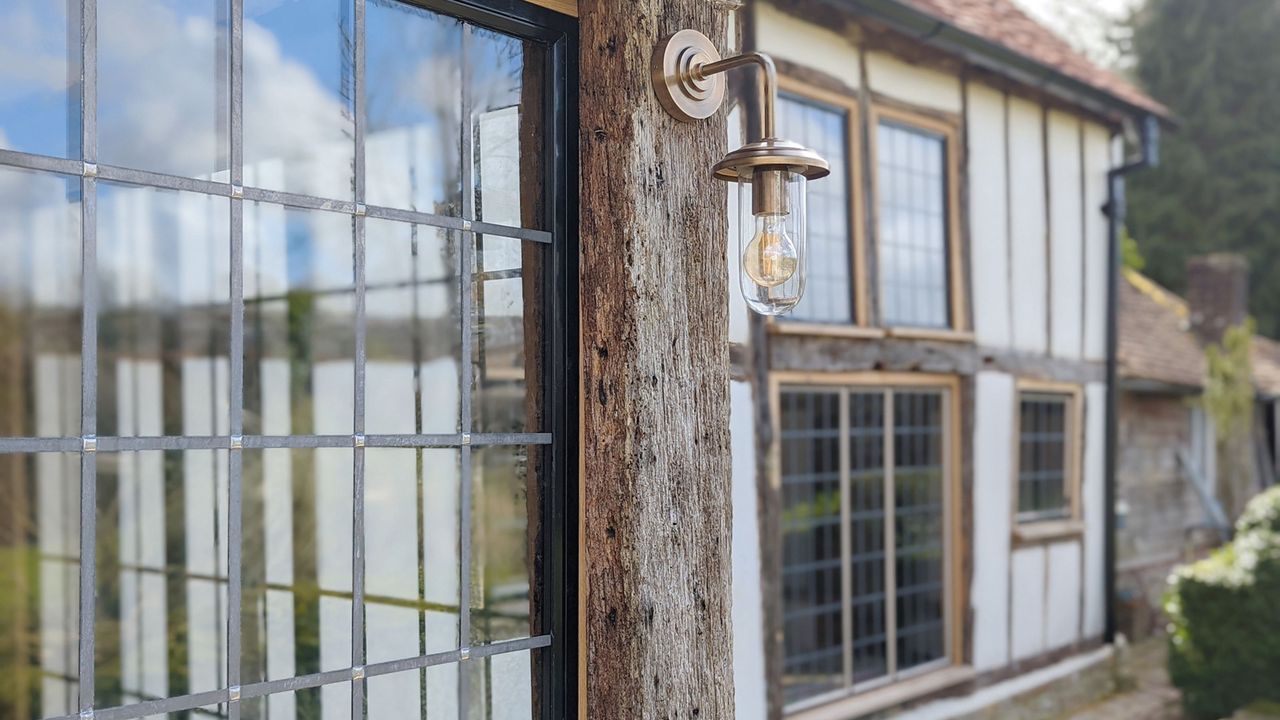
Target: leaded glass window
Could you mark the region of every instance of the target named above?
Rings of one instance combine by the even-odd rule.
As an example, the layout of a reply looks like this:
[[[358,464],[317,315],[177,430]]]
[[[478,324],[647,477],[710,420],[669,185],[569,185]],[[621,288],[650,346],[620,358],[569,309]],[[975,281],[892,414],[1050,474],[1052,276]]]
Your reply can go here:
[[[11,0],[0,7],[0,27],[11,28],[0,66],[0,247],[0,581],[0,718],[346,718],[531,717],[551,714],[556,591],[545,579],[563,546],[548,524],[563,519],[562,499],[566,325],[565,257],[563,129],[553,126],[549,93],[564,93],[560,48],[570,27],[543,10],[514,10],[520,21],[464,4],[364,0]]]
[[[1026,393],[1021,396],[1019,404],[1019,430],[1017,490],[1017,516],[1019,523],[1069,518],[1072,512],[1070,485],[1071,471],[1070,442],[1072,397],[1065,395],[1042,393]]]
[[[828,105],[797,95],[784,93],[779,96],[777,109],[779,134],[818,151],[830,164],[830,175],[809,187],[807,196],[809,271],[803,298],[788,318],[796,321],[841,324],[853,323],[854,314],[852,257],[853,249],[849,181],[849,124],[851,120],[848,110]]]
[[[789,706],[873,687],[948,663],[948,551],[943,540],[948,526],[949,428],[946,418],[951,394],[946,389],[812,388],[789,386],[780,395],[782,486],[782,582],[784,622],[784,695]]]
[[[929,328],[950,328],[948,265],[947,140],[943,135],[889,120],[880,120],[876,128],[876,184],[881,314],[884,325]]]

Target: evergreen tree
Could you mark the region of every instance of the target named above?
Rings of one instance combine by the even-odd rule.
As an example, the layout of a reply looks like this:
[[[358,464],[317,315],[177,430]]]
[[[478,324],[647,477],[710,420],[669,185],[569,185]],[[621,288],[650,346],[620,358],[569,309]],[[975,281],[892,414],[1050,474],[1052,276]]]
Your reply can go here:
[[[1251,263],[1251,309],[1263,334],[1280,337],[1280,215],[1280,0],[1232,0],[1220,3],[1201,0],[1150,0],[1135,16],[1133,38],[1137,77],[1148,92],[1170,107],[1181,127],[1163,136],[1160,167],[1130,177],[1129,225],[1147,261],[1147,273],[1164,286],[1180,291],[1185,287],[1185,265],[1187,257],[1211,251],[1241,252]]]

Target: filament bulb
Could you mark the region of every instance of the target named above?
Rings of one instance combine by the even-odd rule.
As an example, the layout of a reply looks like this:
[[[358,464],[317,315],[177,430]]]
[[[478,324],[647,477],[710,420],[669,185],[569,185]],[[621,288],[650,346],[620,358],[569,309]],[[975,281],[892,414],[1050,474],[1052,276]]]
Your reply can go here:
[[[746,247],[742,261],[744,270],[754,283],[764,287],[775,287],[784,283],[795,274],[798,264],[797,249],[791,237],[787,234],[785,224],[786,214],[772,213],[765,213],[756,216],[756,233]]]

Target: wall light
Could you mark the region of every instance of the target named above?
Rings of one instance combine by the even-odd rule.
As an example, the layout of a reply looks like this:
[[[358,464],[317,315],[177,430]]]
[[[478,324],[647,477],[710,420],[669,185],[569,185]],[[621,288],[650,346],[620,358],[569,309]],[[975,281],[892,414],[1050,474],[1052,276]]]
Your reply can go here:
[[[739,184],[739,251],[741,255],[740,283],[745,300],[755,312],[766,315],[782,315],[794,308],[803,295],[806,277],[806,181],[829,175],[829,164],[813,150],[775,136],[776,70],[770,56],[757,52],[721,59],[710,39],[695,30],[683,29],[657,45],[652,58],[651,75],[657,97],[669,114],[681,121],[692,122],[709,117],[719,109],[725,94],[725,71],[754,64],[765,74],[762,92],[762,138],[730,152],[713,167],[714,178]]]

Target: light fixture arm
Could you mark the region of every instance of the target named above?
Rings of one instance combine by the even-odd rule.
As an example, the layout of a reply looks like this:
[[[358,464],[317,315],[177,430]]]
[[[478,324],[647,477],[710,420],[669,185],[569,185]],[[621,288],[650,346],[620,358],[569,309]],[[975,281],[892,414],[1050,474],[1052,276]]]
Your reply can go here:
[[[716,61],[692,64],[689,70],[690,77],[700,81],[720,73],[754,64],[762,71],[764,78],[761,91],[762,127],[763,138],[776,138],[775,119],[775,109],[777,94],[777,75],[775,63],[769,55],[756,51]]]

